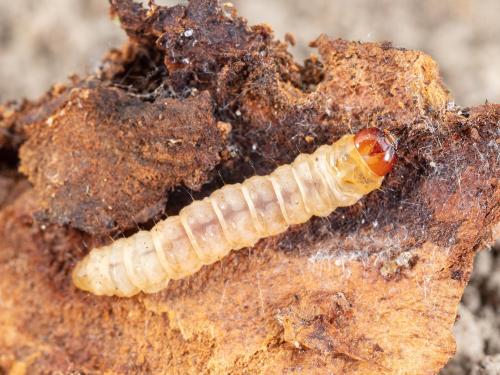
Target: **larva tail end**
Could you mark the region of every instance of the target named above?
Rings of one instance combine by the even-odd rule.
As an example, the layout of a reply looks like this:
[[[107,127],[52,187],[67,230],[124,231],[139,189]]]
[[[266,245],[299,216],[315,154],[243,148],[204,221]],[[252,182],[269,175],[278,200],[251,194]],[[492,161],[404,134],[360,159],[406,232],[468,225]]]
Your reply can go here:
[[[85,257],[82,261],[78,262],[72,273],[72,281],[77,288],[95,295],[102,296],[110,296],[129,297],[137,294],[139,290],[135,288],[122,291],[116,288],[107,274],[103,273],[99,268],[103,261],[96,261],[96,254],[102,256],[102,253],[94,253],[94,257],[90,256]]]
[[[91,280],[87,272],[87,268],[88,258],[86,258],[77,264],[74,269],[72,273],[72,280],[75,286],[79,289],[86,291],[92,291],[92,285]]]
[[[384,132],[376,128],[368,128],[360,131],[356,134],[354,141],[356,148],[372,171],[379,176],[384,176],[391,171],[396,160],[396,143],[394,137],[388,133],[384,134]]]

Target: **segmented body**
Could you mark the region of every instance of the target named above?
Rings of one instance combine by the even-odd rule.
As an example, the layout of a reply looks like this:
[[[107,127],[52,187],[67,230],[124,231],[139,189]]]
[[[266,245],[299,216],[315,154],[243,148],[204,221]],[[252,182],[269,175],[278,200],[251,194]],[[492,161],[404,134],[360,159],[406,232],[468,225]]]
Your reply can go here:
[[[269,175],[252,177],[240,184],[226,185],[203,200],[195,201],[181,210],[178,216],[172,216],[160,222],[150,231],[141,231],[130,237],[118,240],[111,245],[95,249],[78,265],[73,274],[74,283],[80,288],[99,295],[131,296],[140,292],[153,293],[165,288],[170,279],[181,279],[198,271],[202,266],[213,263],[227,255],[230,251],[254,245],[259,239],[282,233],[291,225],[304,223],[314,216],[328,216],[336,207],[353,205],[364,195],[380,186],[384,177],[373,172],[355,147],[353,135],[346,135],[332,145],[321,146],[312,154],[300,154],[292,164],[281,166]]]

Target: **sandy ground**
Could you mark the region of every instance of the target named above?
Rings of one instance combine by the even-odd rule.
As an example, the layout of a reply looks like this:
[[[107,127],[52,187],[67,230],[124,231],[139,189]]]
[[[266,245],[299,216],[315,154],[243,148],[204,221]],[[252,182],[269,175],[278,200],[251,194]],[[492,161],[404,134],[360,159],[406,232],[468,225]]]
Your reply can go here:
[[[500,21],[500,0],[484,0],[477,2],[470,0],[376,0],[238,0],[233,2],[250,23],[267,23],[272,25],[278,37],[283,38],[285,32],[292,31],[298,43],[292,50],[299,60],[314,52],[307,44],[321,33],[353,40],[370,41],[390,41],[397,46],[426,51],[439,62],[445,82],[454,94],[457,104],[464,106],[478,105],[485,101],[500,102]],[[107,2],[103,0],[0,0],[0,101],[27,97],[34,98],[42,94],[51,84],[62,81],[71,73],[85,74],[93,71],[98,65],[100,56],[110,47],[119,45],[125,38],[118,25],[107,18]],[[472,280],[465,293],[460,308],[460,317],[454,329],[458,344],[458,353],[441,374],[500,374],[500,250],[485,250],[478,255]],[[161,0],[161,4],[174,4],[174,0]]]
[[[107,1],[101,0],[0,0],[0,101],[25,97],[34,98],[44,93],[51,84],[65,80],[69,74],[91,72],[96,68],[100,58],[106,50],[121,43],[125,38],[117,23],[109,22]]]

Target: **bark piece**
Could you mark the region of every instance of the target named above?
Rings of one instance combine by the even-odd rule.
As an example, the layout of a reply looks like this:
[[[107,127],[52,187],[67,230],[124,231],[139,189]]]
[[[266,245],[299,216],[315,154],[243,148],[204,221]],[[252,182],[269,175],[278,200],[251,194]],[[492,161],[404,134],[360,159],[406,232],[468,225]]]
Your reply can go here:
[[[74,88],[64,106],[54,113],[46,121],[29,127],[29,140],[21,147],[21,171],[26,174],[34,185],[40,198],[39,205],[44,211],[36,213],[39,220],[48,219],[61,225],[67,224],[90,233],[107,233],[117,229],[128,229],[148,220],[163,212],[168,191],[181,184],[197,190],[208,178],[208,174],[219,161],[219,155],[223,148],[224,137],[215,120],[210,97],[206,92],[183,100],[165,99],[150,103],[130,95],[120,89],[89,83],[86,87]]]
[[[41,98],[35,101],[24,100],[20,103],[10,102],[0,106],[0,149],[17,151],[20,145],[26,140],[25,129],[28,125],[45,120],[58,108],[65,102],[68,92],[68,87],[64,85],[56,85]],[[76,84],[77,78],[73,76],[73,83]]]

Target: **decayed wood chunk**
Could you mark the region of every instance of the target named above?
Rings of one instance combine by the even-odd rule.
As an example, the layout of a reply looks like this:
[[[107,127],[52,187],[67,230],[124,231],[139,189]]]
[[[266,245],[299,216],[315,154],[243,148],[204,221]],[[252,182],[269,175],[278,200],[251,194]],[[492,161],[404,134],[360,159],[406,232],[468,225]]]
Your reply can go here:
[[[74,88],[68,96],[64,105],[44,122],[27,127],[28,138],[20,152],[21,162],[20,171],[28,175],[40,198],[39,205],[44,211],[39,210],[36,214],[38,219],[49,219],[62,225],[67,224],[91,233],[107,233],[116,228],[123,230],[150,219],[164,210],[167,190],[182,184],[190,188],[198,188],[208,180],[208,174],[220,160],[219,154],[223,149],[224,135],[219,129],[213,114],[213,105],[208,92],[182,100],[166,98],[149,103],[118,89],[106,87],[94,82],[88,82],[82,87]]]
[[[0,209],[0,367],[5,370],[26,369],[30,374],[56,371],[170,373],[400,373],[417,374],[438,372],[455,350],[451,331],[460,297],[470,274],[474,252],[491,238],[491,227],[500,220],[499,137],[500,105],[486,105],[471,109],[456,108],[440,80],[435,62],[423,53],[392,48],[389,44],[357,43],[321,37],[314,43],[322,58],[311,58],[302,67],[294,63],[282,44],[273,41],[269,27],[248,27],[243,20],[209,0],[192,0],[187,6],[142,8],[129,1],[112,1],[113,10],[132,40],[128,45],[107,55],[99,76],[74,80],[73,85],[13,111],[10,107],[0,107],[0,129],[8,129],[0,147],[13,151],[22,143],[21,166],[35,187],[10,196]],[[122,231],[136,228],[134,221],[146,222],[162,212],[167,194],[166,212],[175,213],[189,198],[188,192],[167,192],[184,182],[204,196],[222,184],[220,176],[227,182],[241,181],[254,173],[264,174],[298,155],[368,125],[387,129],[399,138],[398,162],[381,189],[353,207],[336,211],[326,219],[316,218],[283,234],[260,241],[254,248],[238,251],[187,279],[173,282],[162,293],[126,299],[98,298],[74,289],[68,276],[74,264],[92,247],[117,231],[111,220]],[[2,165],[3,191],[11,192],[15,175]],[[101,200],[114,199],[114,209],[100,213]],[[86,174],[70,169],[79,163],[92,166]],[[43,208],[46,213],[42,226],[32,216]],[[173,148],[164,140],[174,136],[184,141]],[[120,163],[113,169],[113,156],[118,150]],[[87,185],[94,186],[91,196],[83,194]],[[188,130],[174,125],[194,122]]]

